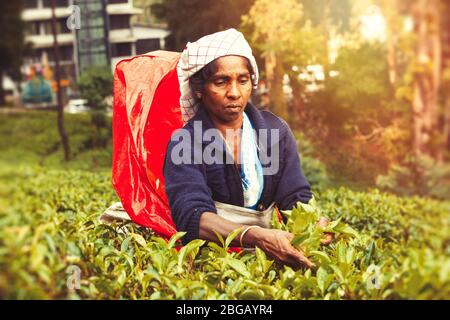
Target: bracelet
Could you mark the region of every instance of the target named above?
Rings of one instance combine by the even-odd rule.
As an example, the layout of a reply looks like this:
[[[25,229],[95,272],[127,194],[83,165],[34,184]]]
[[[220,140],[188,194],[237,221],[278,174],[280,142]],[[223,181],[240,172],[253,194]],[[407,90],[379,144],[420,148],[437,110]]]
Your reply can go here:
[[[250,230],[254,228],[260,228],[259,226],[253,225],[254,226],[249,226],[241,233],[240,238],[240,244],[243,249],[244,246],[242,242],[244,235]]]

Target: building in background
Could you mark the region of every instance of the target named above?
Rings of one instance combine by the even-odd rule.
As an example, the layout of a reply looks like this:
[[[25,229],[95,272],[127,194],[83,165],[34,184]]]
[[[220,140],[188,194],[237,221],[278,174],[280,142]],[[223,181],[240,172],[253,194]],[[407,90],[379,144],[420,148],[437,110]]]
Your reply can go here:
[[[132,17],[143,13],[142,9],[134,7],[132,0],[99,0],[105,2],[104,12],[105,18],[107,62],[113,70],[117,62],[127,57],[165,48],[164,40],[169,33],[166,29],[143,26],[136,26],[131,24]],[[51,0],[23,0],[24,6],[22,17],[27,26],[26,41],[32,43],[33,48],[32,53],[26,60],[23,69],[25,74],[33,68],[44,69],[46,60],[51,68],[54,60],[53,49]],[[79,34],[67,27],[67,21],[72,13],[69,6],[73,4],[77,5],[77,0],[56,0],[56,7],[55,14],[57,18],[57,40],[59,45],[61,72],[66,99],[73,89],[80,71],[80,60],[87,57],[79,51]],[[79,0],[82,11],[97,1]],[[85,11],[80,14],[82,20],[86,15]],[[91,59],[96,65],[96,59]]]
[[[85,70],[95,66],[101,66],[105,67],[111,65],[109,33],[109,21],[107,11],[107,0],[73,0],[74,6],[71,7],[72,12],[71,16],[67,21],[67,27],[71,30],[75,31],[76,38],[74,50],[77,61],[77,74],[81,75]]]

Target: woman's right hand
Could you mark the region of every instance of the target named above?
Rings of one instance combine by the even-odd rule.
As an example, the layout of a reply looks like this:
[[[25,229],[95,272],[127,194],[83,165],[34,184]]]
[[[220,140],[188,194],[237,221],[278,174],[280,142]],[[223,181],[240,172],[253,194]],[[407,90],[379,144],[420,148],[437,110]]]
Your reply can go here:
[[[295,235],[286,231],[273,229],[257,228],[253,228],[247,232],[247,233],[243,239],[255,244],[269,256],[274,259],[285,264],[287,264],[295,268],[302,266],[309,267],[307,268],[315,267],[314,263],[307,258],[303,252],[298,250],[290,244]]]

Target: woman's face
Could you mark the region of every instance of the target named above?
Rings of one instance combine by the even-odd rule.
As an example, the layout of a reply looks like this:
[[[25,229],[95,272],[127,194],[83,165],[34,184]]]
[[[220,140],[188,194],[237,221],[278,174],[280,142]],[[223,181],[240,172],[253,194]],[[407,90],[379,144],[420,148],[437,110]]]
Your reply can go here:
[[[251,75],[247,67],[247,62],[246,58],[238,56],[226,56],[217,59],[217,71],[205,84],[201,99],[210,116],[215,120],[225,124],[235,121],[241,118],[252,91]]]

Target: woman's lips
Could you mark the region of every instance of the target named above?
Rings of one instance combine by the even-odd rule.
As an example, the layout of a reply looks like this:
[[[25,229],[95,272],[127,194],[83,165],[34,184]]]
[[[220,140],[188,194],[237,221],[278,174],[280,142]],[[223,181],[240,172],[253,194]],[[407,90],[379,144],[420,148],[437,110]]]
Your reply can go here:
[[[240,111],[241,107],[242,106],[236,105],[229,105],[225,107],[228,110],[233,112],[237,112]]]

